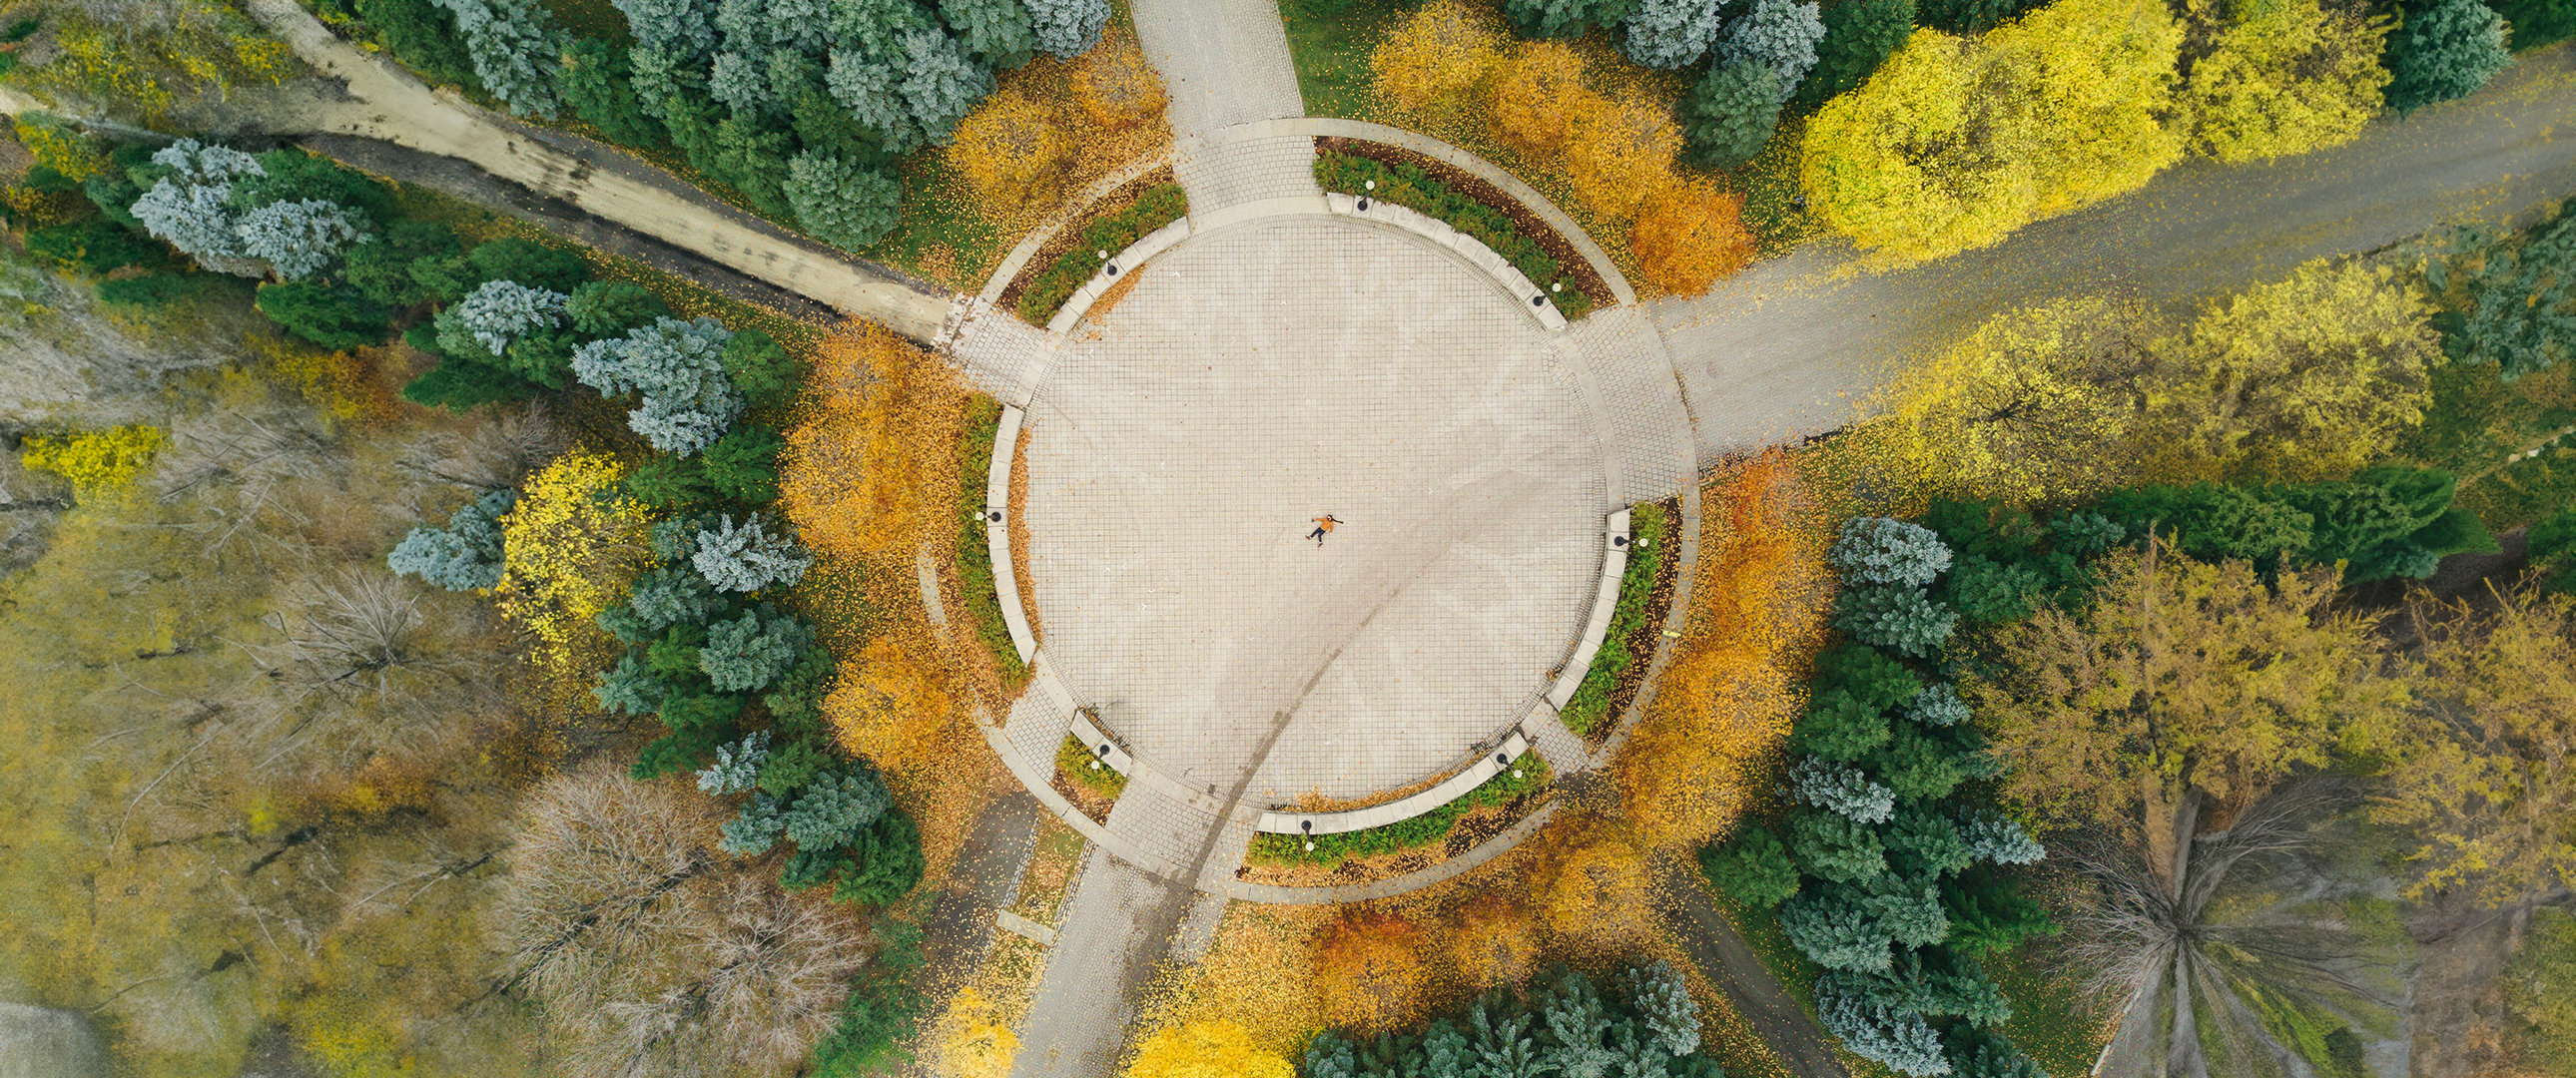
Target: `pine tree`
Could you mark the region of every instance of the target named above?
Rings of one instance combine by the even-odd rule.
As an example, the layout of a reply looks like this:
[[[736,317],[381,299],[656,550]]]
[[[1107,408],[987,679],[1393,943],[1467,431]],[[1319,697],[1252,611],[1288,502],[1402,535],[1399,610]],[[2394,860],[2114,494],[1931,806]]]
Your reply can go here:
[[[1789,840],[1801,868],[1811,875],[1833,882],[1854,883],[1879,875],[1887,869],[1883,845],[1875,832],[1865,825],[1834,813],[1802,810],[1792,815]]]
[[[498,584],[503,568],[503,534],[499,519],[515,505],[516,491],[495,489],[452,513],[445,529],[415,527],[387,558],[388,568],[398,574],[417,576],[433,585],[453,591],[479,590]]]
[[[1786,848],[1767,828],[1748,822],[1726,844],[1704,848],[1698,858],[1703,875],[1718,889],[1736,901],[1758,909],[1772,908],[1800,890],[1800,871]]]
[[[1541,1058],[1563,1078],[1606,1078],[1617,1060],[1606,1046],[1603,1037],[1612,1020],[1587,978],[1569,970],[1540,1001],[1539,1014],[1547,1035]]]
[[[1060,59],[1073,59],[1089,51],[1098,41],[1111,13],[1109,0],[1028,0],[1027,6],[1031,20],[1033,41],[1038,48]]]
[[[621,658],[618,664],[600,674],[591,692],[603,710],[638,717],[657,714],[668,694],[667,685],[633,653]]]
[[[1782,100],[1776,75],[1768,66],[1740,61],[1714,67],[1682,102],[1680,109],[1687,152],[1693,161],[1717,168],[1730,168],[1758,155],[1774,134]]]
[[[1839,595],[1834,626],[1855,640],[1915,657],[1929,656],[1940,650],[1957,624],[1958,614],[1930,601],[1919,587],[1876,586],[1847,589]]]
[[[901,899],[918,885],[926,866],[916,823],[900,808],[889,808],[861,833],[852,846],[850,860],[843,868],[833,890],[834,901],[865,906],[887,906]]]
[[[786,443],[767,427],[754,424],[742,424],[735,427],[706,450],[702,456],[705,483],[720,495],[755,504],[774,501],[779,494],[777,460]]]
[[[1638,0],[1504,0],[1503,11],[1525,36],[1556,38],[1577,38],[1596,26],[1607,31],[1627,18],[1638,5]]]
[[[1824,36],[1817,48],[1817,62],[1797,88],[1799,101],[1812,106],[1860,86],[1905,41],[1914,27],[1916,0],[1849,0],[1823,12]]]
[[[1943,1033],[1943,1052],[1950,1065],[1950,1078],[2047,1078],[2042,1070],[1999,1032],[1964,1023],[1950,1028]]]
[[[966,51],[987,67],[999,69],[1014,69],[1028,62],[1035,47],[1030,12],[1017,0],[939,0],[940,15]]]
[[[383,343],[390,329],[390,311],[352,288],[303,282],[288,284],[263,284],[253,300],[258,311],[292,334],[337,351]]]
[[[1848,584],[1921,587],[1929,585],[1952,561],[1952,552],[1936,533],[1922,526],[1886,517],[1861,517],[1846,523],[1827,557]]]
[[[904,73],[899,89],[912,119],[932,145],[947,146],[959,122],[993,89],[990,71],[968,59],[951,39],[935,31],[925,30],[908,33],[903,37]]]
[[[353,215],[334,203],[320,200],[278,201],[248,211],[238,218],[234,227],[241,238],[237,249],[245,256],[268,260],[278,280],[291,282],[315,275],[332,265],[347,247],[367,240],[365,232]]]
[[[452,13],[477,75],[485,88],[514,114],[552,119],[560,102],[561,59],[570,40],[554,23],[548,9],[537,0],[432,0]]]
[[[1830,811],[1859,823],[1881,823],[1891,818],[1895,799],[1894,791],[1871,780],[1868,773],[1847,763],[1832,762],[1812,756],[1799,760],[1790,770],[1792,795],[1801,803]]]
[[[241,177],[260,175],[263,167],[251,156],[225,147],[202,145],[191,139],[181,139],[152,155],[152,165],[166,172],[130,206],[130,212],[152,236],[164,240],[194,259],[228,259],[244,257],[231,199],[233,183]]]
[[[755,731],[739,741],[717,748],[715,761],[712,766],[697,773],[697,785],[701,791],[720,796],[742,793],[752,789],[760,769],[765,765],[768,757],[769,731]]]
[[[1966,722],[1971,716],[1971,711],[1951,683],[1943,682],[1931,685],[1899,707],[1901,713],[1906,719],[1926,727],[1937,728],[1951,727]]]
[[[692,563],[710,583],[721,589],[748,593],[773,584],[794,584],[812,564],[812,557],[784,536],[767,535],[759,517],[748,518],[737,528],[727,514],[716,529],[698,531]]]
[[[573,354],[568,365],[574,377],[605,394],[641,393],[642,405],[629,413],[629,426],[658,450],[685,455],[696,453],[722,434],[745,404],[724,374],[722,354],[732,334],[711,318],[688,321],[666,318],[621,337],[582,344]]]
[[[726,375],[753,409],[776,409],[791,402],[806,373],[806,362],[782,349],[766,332],[756,329],[747,329],[734,335],[726,344],[721,355],[721,366]]]
[[[766,792],[756,792],[742,806],[736,818],[721,826],[720,850],[739,856],[758,856],[768,853],[785,829],[785,819],[779,808],[779,801]]]
[[[436,316],[440,348],[450,354],[506,356],[514,342],[528,334],[558,327],[568,297],[562,293],[505,280],[491,280]]]
[[[883,169],[869,168],[810,152],[798,152],[789,162],[782,193],[805,231],[826,242],[851,251],[866,249],[885,237],[900,224],[901,182]]]
[[[2023,865],[2036,863],[2046,857],[2046,851],[2020,824],[1988,809],[1979,808],[1966,813],[1961,821],[1960,832],[1970,854],[1976,860],[2000,864]]]
[[[891,796],[873,768],[861,763],[806,787],[781,813],[783,832],[803,850],[820,851],[848,845],[892,805]]]
[[[1632,967],[1629,972],[1631,1006],[1644,1018],[1648,1030],[1669,1056],[1686,1056],[1699,1050],[1701,1024],[1698,1009],[1679,973],[1667,962],[1659,959]]]
[[[1627,18],[1620,41],[1621,53],[1642,66],[1665,69],[1681,69],[1697,63],[1713,45],[1724,22],[1721,12],[1724,0],[1641,0],[1635,13]]]
[[[1894,857],[1894,865],[1900,873],[1910,878],[1929,878],[1956,873],[1970,866],[1976,858],[1959,827],[1948,818],[1916,803],[1879,830],[1882,843]]]
[[[1859,759],[1888,741],[1891,736],[1891,727],[1880,709],[1857,698],[1847,689],[1833,688],[1821,692],[1794,728],[1794,745],[1801,750],[1826,760],[1847,761]]]
[[[812,629],[799,618],[762,609],[744,612],[739,618],[709,624],[707,643],[700,649],[699,662],[715,688],[721,692],[756,691],[769,687],[790,670],[813,640]]]
[[[633,283],[621,281],[592,281],[574,289],[565,302],[563,312],[575,330],[590,337],[619,336],[653,324],[670,315],[667,307],[650,292]]]
[[[633,69],[629,52],[594,38],[574,39],[567,50],[562,79],[564,101],[578,117],[597,128],[613,142],[632,147],[653,148],[665,144],[668,135],[640,97],[633,80]]]
[[[1883,972],[1891,967],[1890,938],[1872,912],[1847,898],[1844,887],[1799,894],[1786,902],[1781,909],[1780,924],[1787,939],[1811,960],[1829,969]]]
[[[1819,980],[1818,1020],[1853,1052],[1909,1076],[1928,1076],[1946,1073],[1950,1067],[1942,1052],[1939,1038],[1919,1013],[1838,993],[1829,994],[1824,987],[1831,982]]]
[[[2504,20],[2479,0],[2429,0],[2405,6],[2403,23],[2389,39],[2388,58],[2393,79],[2387,90],[2388,104],[2402,112],[2464,96],[2483,87],[2512,60],[2505,46]]]
[[[930,141],[900,92],[905,76],[900,43],[885,51],[844,47],[831,51],[825,83],[833,98],[842,104],[856,123],[875,133],[887,152],[905,153]]]
[[[1778,98],[1785,101],[1817,61],[1816,45],[1826,33],[1818,5],[1787,0],[1754,0],[1752,12],[1730,24],[1716,48],[1725,64],[1754,63],[1770,68],[1776,77]]]

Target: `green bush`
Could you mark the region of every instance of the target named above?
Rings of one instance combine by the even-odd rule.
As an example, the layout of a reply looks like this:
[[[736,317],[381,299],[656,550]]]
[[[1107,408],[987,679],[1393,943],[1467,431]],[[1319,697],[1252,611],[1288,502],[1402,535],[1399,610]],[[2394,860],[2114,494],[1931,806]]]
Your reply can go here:
[[[186,292],[185,278],[171,274],[154,274],[146,276],[98,282],[95,290],[99,300],[110,304],[152,308],[163,307]]]
[[[1552,778],[1552,771],[1539,754],[1527,753],[1467,793],[1445,805],[1403,821],[1356,831],[1312,836],[1313,850],[1303,848],[1309,839],[1301,834],[1256,834],[1251,844],[1248,859],[1263,864],[1332,866],[1348,860],[1423,848],[1445,842],[1458,821],[1472,810],[1488,806],[1507,806],[1545,791]]]
[[[2511,47],[2516,53],[2549,45],[2576,35],[2576,0],[2491,0],[2489,6],[2508,22]]]
[[[1641,657],[1631,648],[1632,638],[1646,623],[1650,615],[1647,605],[1667,552],[1664,542],[1666,510],[1661,504],[1640,504],[1632,510],[1631,532],[1637,539],[1630,549],[1610,626],[1588,672],[1559,718],[1576,734],[1588,736],[1607,718],[1611,696],[1620,678]]]
[[[28,231],[23,241],[28,252],[68,268],[99,276],[128,266],[159,267],[169,263],[166,246],[103,215],[68,223]]]
[[[1001,404],[987,395],[976,394],[970,400],[968,417],[958,451],[959,473],[966,478],[959,486],[959,513],[966,526],[960,528],[956,554],[964,600],[975,623],[978,636],[1007,679],[1016,679],[1025,670],[1002,614],[994,565],[991,561],[984,507],[986,488],[982,480],[996,451]]]
[[[1389,166],[1370,159],[1329,151],[1318,152],[1314,170],[1318,185],[1328,192],[1362,194],[1424,213],[1478,240],[1519,270],[1534,285],[1551,294],[1551,300],[1567,319],[1579,319],[1591,310],[1591,302],[1536,240],[1520,234],[1508,214],[1455,192],[1415,166]],[[1561,291],[1553,287],[1560,283],[1568,286]]]
[[[1096,795],[1114,802],[1124,793],[1129,780],[1127,776],[1106,764],[1095,755],[1093,747],[1085,745],[1079,737],[1069,734],[1060,746],[1055,765],[1070,781]]]
[[[900,1046],[927,1012],[928,1001],[915,982],[923,969],[919,928],[905,920],[882,917],[870,928],[881,944],[874,960],[854,983],[837,1025],[813,1050],[813,1073],[819,1078],[864,1078],[884,1072],[901,1054]]]
[[[1023,320],[1043,326],[1103,264],[1098,252],[1117,253],[1136,241],[1187,214],[1187,195],[1177,184],[1162,184],[1146,190],[1128,209],[1094,220],[1083,229],[1081,240],[1041,272],[1023,292],[1017,308]]]
[[[390,331],[387,309],[349,287],[302,282],[263,285],[254,303],[259,311],[291,333],[327,348],[342,350],[382,343]]]
[[[1722,893],[1745,905],[1761,909],[1775,906],[1800,890],[1800,873],[1787,848],[1766,828],[1748,822],[1727,843],[1705,847],[1696,855],[1702,875]]]

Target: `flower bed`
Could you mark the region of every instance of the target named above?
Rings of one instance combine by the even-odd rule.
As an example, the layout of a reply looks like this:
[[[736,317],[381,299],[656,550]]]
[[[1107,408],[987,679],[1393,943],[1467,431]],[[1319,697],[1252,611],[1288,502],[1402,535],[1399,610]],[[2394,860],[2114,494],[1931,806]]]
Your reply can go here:
[[[1638,661],[1651,656],[1673,584],[1669,551],[1679,540],[1679,517],[1666,503],[1636,505],[1632,512],[1632,533],[1639,538],[1630,550],[1610,626],[1580,686],[1559,717],[1576,734],[1594,739],[1607,736],[1618,715],[1625,711],[1641,686],[1646,667]]]
[[[1330,867],[1357,860],[1445,845],[1460,822],[1477,809],[1496,807],[1515,820],[1536,806],[1551,786],[1552,771],[1541,757],[1532,752],[1455,800],[1411,819],[1356,831],[1315,835],[1263,833],[1253,837],[1246,859],[1253,865]]]
[[[1321,139],[1314,169],[1317,183],[1328,192],[1364,195],[1415,210],[1439,220],[1487,245],[1544,291],[1567,319],[1578,319],[1612,298],[1589,264],[1557,234],[1500,191],[1478,179],[1399,149],[1353,139]]]
[[[1043,327],[1073,294],[1096,273],[1105,260],[1101,252],[1114,254],[1189,212],[1186,193],[1175,183],[1163,182],[1143,189],[1126,208],[1092,218],[1078,232],[1069,229],[1048,244],[1031,263],[1045,267],[1033,276],[1024,275],[1004,297],[1026,322]]]

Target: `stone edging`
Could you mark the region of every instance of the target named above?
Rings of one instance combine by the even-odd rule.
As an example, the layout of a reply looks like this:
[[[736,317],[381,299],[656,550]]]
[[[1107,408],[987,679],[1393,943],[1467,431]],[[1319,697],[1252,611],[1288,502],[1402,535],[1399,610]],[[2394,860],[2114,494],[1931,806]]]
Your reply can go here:
[[[1580,686],[1606,637],[1612,619],[1632,544],[1632,509],[1622,509],[1608,515],[1605,526],[1604,555],[1600,578],[1586,625],[1571,656],[1546,695],[1547,705],[1560,713]]]

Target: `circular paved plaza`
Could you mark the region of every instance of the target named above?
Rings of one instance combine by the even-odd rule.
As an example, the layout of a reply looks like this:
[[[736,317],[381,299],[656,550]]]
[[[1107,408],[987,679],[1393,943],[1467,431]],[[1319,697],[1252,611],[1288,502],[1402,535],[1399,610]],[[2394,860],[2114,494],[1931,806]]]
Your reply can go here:
[[[1601,444],[1553,339],[1482,271],[1420,237],[1363,221],[1312,214],[1263,218],[1193,236],[1140,268],[1128,294],[1064,344],[1029,406],[1027,529],[1033,590],[1053,668],[1144,765],[1191,786],[1230,790],[1254,767],[1245,799],[1274,805],[1310,795],[1347,800],[1403,788],[1453,771],[1521,720],[1573,647],[1598,580],[1606,493]],[[1306,536],[1325,513],[1345,522],[1319,547]]]

